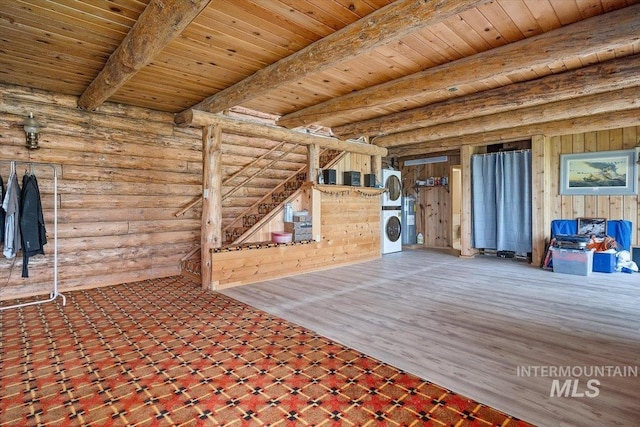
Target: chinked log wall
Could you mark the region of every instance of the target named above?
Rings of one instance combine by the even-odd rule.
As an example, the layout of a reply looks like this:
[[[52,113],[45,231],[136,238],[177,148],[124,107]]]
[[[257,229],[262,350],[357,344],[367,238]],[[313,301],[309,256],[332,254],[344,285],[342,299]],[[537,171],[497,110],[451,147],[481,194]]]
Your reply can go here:
[[[200,208],[188,212],[176,219],[175,212],[201,194],[202,160],[200,129],[174,128],[173,115],[106,103],[93,114],[77,110],[75,97],[48,94],[23,88],[0,85],[0,159],[58,164],[59,282],[61,290],[102,286],[178,274],[180,258],[198,244],[200,239]],[[0,299],[47,293],[51,288],[53,273],[53,190],[52,169],[36,168],[49,240],[44,255],[30,259],[30,278],[21,278],[22,259],[10,260],[0,257]],[[46,126],[41,132],[39,150],[26,150],[21,122],[29,110]],[[0,172],[6,183],[10,167],[2,165]],[[24,169],[19,169],[17,177],[21,180]]]

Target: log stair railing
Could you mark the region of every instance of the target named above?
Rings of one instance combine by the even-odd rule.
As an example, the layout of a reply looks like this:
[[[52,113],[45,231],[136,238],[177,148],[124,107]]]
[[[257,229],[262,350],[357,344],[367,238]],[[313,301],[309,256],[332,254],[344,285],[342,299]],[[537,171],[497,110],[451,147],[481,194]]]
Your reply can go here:
[[[223,246],[227,246],[242,243],[252,235],[265,223],[282,210],[285,203],[294,198],[303,183],[307,181],[307,166],[305,165],[295,172],[288,178],[258,201],[248,208],[234,220],[222,229]],[[200,281],[201,273],[201,258],[200,247],[197,247],[181,259],[181,273],[195,281]],[[320,168],[329,168],[335,165],[347,152],[327,149],[320,154]]]

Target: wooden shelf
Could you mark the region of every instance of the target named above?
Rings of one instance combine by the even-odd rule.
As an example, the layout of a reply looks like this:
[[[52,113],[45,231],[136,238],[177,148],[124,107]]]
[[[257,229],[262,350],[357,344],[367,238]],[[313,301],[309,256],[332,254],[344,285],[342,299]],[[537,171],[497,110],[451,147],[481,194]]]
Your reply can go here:
[[[341,185],[315,184],[313,184],[313,188],[325,193],[330,193],[332,192],[339,193],[347,191],[359,192],[366,195],[370,195],[381,194],[385,192],[385,188],[365,187],[361,187]]]

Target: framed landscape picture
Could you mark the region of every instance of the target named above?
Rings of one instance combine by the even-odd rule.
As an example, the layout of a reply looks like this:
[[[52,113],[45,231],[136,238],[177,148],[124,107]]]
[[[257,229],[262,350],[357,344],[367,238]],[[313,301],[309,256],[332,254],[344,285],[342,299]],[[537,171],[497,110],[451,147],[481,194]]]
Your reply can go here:
[[[637,185],[636,150],[624,150],[570,154],[561,155],[561,171],[560,194],[565,195],[637,195]]]

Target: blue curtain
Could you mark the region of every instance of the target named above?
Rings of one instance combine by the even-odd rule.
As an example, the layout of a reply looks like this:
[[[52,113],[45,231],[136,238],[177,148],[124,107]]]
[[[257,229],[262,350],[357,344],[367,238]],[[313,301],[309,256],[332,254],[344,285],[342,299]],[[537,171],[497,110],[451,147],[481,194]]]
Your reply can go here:
[[[474,247],[481,249],[490,249],[509,251],[525,254],[532,251],[531,224],[531,153],[529,149],[525,151],[511,151],[472,156],[472,213],[473,241]]]

